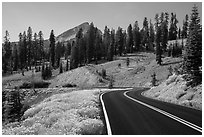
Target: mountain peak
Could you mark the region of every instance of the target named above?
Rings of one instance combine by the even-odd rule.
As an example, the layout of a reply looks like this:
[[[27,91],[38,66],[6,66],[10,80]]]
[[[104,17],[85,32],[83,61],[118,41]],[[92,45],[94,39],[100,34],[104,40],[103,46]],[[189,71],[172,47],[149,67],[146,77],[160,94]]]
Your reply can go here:
[[[63,42],[65,42],[69,40],[74,39],[76,34],[79,30],[81,27],[83,29],[83,33],[87,32],[87,31],[89,27],[89,23],[87,22],[85,22],[77,26],[62,33],[56,37],[56,41]]]

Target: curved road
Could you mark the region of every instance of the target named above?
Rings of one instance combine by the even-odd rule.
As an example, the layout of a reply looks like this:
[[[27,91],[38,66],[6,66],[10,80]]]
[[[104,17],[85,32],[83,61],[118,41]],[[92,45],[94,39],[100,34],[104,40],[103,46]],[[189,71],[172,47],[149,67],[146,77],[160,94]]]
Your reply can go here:
[[[202,111],[177,105],[159,101],[148,98],[141,95],[141,93],[148,89],[140,88],[135,88],[129,91],[125,90],[121,91],[114,91],[108,92],[102,95],[102,100],[103,100],[109,121],[111,131],[113,135],[160,135],[158,134],[165,135],[202,135]]]

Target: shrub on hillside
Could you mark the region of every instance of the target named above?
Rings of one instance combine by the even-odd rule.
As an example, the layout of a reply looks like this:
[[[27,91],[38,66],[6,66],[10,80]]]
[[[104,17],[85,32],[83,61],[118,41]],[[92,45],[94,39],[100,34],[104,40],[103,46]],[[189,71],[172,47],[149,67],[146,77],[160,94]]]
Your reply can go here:
[[[151,76],[152,78],[151,82],[152,86],[156,86],[156,80],[157,82],[156,77],[155,71]]]
[[[68,84],[63,85],[62,87],[76,87],[78,85],[68,83]]]
[[[108,87],[109,89],[113,88],[113,84],[114,80],[112,75],[110,78],[110,79]]]
[[[102,69],[101,75],[104,79],[106,76],[106,70],[104,69]]]
[[[118,66],[118,68],[121,68],[121,63],[119,63]]]
[[[42,79],[46,80],[47,79],[51,78],[52,74],[52,72],[51,67],[47,65],[45,69],[43,66],[42,71]]]
[[[128,57],[126,60],[126,64],[128,68],[129,67],[129,63],[130,61]]]
[[[32,82],[34,83],[29,82],[25,82],[20,86],[18,87],[21,89],[28,89],[33,88],[34,85],[34,88],[48,88],[48,87],[50,83],[48,82],[40,81],[36,81],[38,82]]]

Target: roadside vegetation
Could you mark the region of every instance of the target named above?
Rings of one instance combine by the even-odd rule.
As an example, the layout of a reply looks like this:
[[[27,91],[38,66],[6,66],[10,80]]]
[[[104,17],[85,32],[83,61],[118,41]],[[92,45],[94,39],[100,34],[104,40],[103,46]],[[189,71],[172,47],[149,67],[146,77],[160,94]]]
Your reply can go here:
[[[200,109],[202,108],[202,29],[196,6],[194,5],[190,19],[186,14],[182,29],[178,32],[176,14],[172,13],[170,18],[169,13],[155,14],[155,25],[145,17],[143,22],[143,26],[140,29],[136,20],[133,26],[129,25],[126,32],[122,28],[118,27],[117,31],[110,30],[106,25],[103,34],[92,22],[85,34],[82,28],[76,33],[74,39],[64,42],[57,41],[52,30],[49,39],[50,45],[50,50],[45,50],[42,32],[34,33],[34,40],[32,37],[32,28],[28,27],[27,36],[25,31],[19,34],[19,42],[12,45],[9,39],[9,34],[7,30],[4,38],[2,58],[2,76],[2,113],[3,119],[2,134],[7,135],[26,135],[30,134],[35,135],[59,135],[63,134],[74,135],[93,134],[97,135],[106,134],[99,98],[100,90],[96,88],[137,87],[148,87],[152,89],[144,93],[145,96],[169,102]]]
[[[99,96],[100,90],[96,89],[90,90],[79,90],[66,93],[67,89],[55,89],[55,94],[45,98],[45,99],[37,103],[32,105],[29,109],[25,111],[22,117],[23,121],[9,124],[3,127],[2,134],[7,135],[65,135],[63,134],[70,135],[88,135],[92,134],[99,135],[104,133],[104,124],[101,118],[102,113],[99,107],[100,104],[98,96]],[[48,89],[46,92],[49,93]],[[61,94],[58,93],[61,92]]]

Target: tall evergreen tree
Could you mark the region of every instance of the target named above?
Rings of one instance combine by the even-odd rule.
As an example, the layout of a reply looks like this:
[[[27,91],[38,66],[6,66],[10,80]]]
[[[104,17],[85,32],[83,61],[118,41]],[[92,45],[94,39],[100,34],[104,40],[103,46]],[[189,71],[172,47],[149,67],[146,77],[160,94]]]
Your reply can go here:
[[[65,51],[65,58],[67,59],[70,54],[71,56],[71,44],[68,40]]]
[[[93,22],[90,24],[90,26],[87,32],[87,38],[86,49],[87,63],[90,63],[92,60],[94,53],[94,42],[95,38],[94,40],[95,34],[95,30]]]
[[[117,54],[115,55],[120,55],[121,56],[123,52],[124,39],[123,32],[122,28],[120,27],[118,27],[118,29],[116,33],[116,40],[117,50],[116,48]]]
[[[54,67],[55,65],[55,39],[54,32],[55,31],[51,30],[50,39],[49,37],[50,45],[50,51],[49,55],[50,53],[50,58],[51,66]]]
[[[79,52],[78,57],[79,64],[81,67],[82,63],[83,61],[84,63],[84,58],[85,46],[83,40],[83,32],[82,28],[80,28],[76,35],[76,46],[78,50],[78,54]]]
[[[26,53],[24,52],[23,51],[23,37],[22,33],[19,33],[19,40],[18,44],[19,50],[19,57],[20,65],[20,69],[22,69],[25,63],[24,60],[24,55],[22,55]]]
[[[56,65],[57,68],[60,67],[60,59],[62,55],[62,43],[58,41],[56,45],[55,55]]]
[[[66,67],[66,71],[70,70],[69,69],[69,62],[67,58]]]
[[[187,43],[185,49],[184,58],[184,62],[183,64],[184,68],[184,72],[187,74],[186,79],[189,85],[194,86],[201,83],[202,81],[202,74],[201,70],[202,64],[202,28],[200,23],[200,19],[197,6],[195,4],[192,10],[191,17],[191,19],[189,25],[189,31],[187,39]]]
[[[178,39],[182,38],[181,37],[181,30],[179,26],[178,35]]]
[[[16,43],[14,46],[14,66],[13,70],[16,71],[17,71],[17,70],[19,66],[19,57]]]
[[[134,47],[134,51],[139,51],[140,49],[140,45],[141,41],[140,38],[140,34],[138,22],[137,20],[134,25],[133,31],[133,35]]]
[[[70,67],[70,69],[74,69],[78,67],[78,50],[76,45],[74,41],[72,43],[71,54]]]
[[[94,54],[95,64],[97,64],[97,61],[101,59],[102,55],[101,51],[102,52],[101,50],[102,46],[102,36],[99,31],[97,27],[95,29],[95,39],[94,50],[95,48]]]
[[[121,53],[125,54],[126,54],[127,40],[127,34],[125,29],[122,34],[123,34],[123,44],[122,48],[119,49],[120,52],[119,51],[119,55]],[[121,52],[121,51],[122,51],[123,52]]]
[[[40,56],[39,52],[38,48],[39,48],[38,42],[38,38],[37,33],[34,33],[33,46],[33,54],[34,64],[36,65],[37,60],[39,59],[39,54]]]
[[[156,14],[155,19],[156,23],[155,24],[156,32],[156,36],[155,40],[156,44],[156,58],[157,64],[161,65],[162,62],[161,57],[161,44],[160,46],[161,38],[161,24],[159,22],[159,18],[158,14]]]
[[[188,14],[186,14],[185,19],[183,22],[183,25],[181,34],[182,38],[187,38],[188,22],[188,18],[189,20]]]
[[[42,31],[39,31],[38,35],[39,41],[38,51],[39,53],[39,59],[41,60],[45,58],[44,47],[44,40]]]
[[[27,70],[27,50],[28,52],[27,47],[27,38],[26,33],[24,30],[22,37],[22,46],[20,52],[20,54],[21,58],[20,56],[22,63],[22,69],[26,68]],[[20,40],[20,36],[19,34],[19,38]]]
[[[103,36],[103,40],[104,52],[104,56],[106,60],[108,56],[108,48],[110,45],[110,31],[108,27],[106,25],[105,27]]]
[[[3,54],[3,60],[2,58],[3,63],[2,61],[3,65],[3,69],[5,73],[7,72],[9,65],[10,67],[11,62],[11,58],[12,52],[11,45],[9,39],[9,33],[6,29],[4,40],[3,48],[2,52],[3,50],[2,56]]]
[[[178,21],[176,17],[176,14],[171,13],[170,27],[169,30],[169,40],[176,40],[177,36],[177,32],[178,34],[177,29],[178,31],[177,25]]]
[[[115,30],[112,29],[111,31],[110,38],[110,44],[108,48],[108,58],[107,56],[108,61],[112,61],[113,59],[114,51],[115,37]]]
[[[133,53],[133,43],[134,45],[133,40],[133,35],[132,26],[130,23],[127,29],[127,52],[129,53]]]
[[[145,16],[143,23],[143,27],[141,32],[142,32],[141,36],[142,34],[142,37],[141,41],[142,45],[146,48],[144,49],[148,51],[149,49],[149,32],[148,21],[146,17]]]
[[[150,33],[149,31],[150,35],[149,37],[150,45],[150,50],[153,50],[153,45],[155,38],[154,26],[153,25],[150,19]]]
[[[31,71],[31,67],[33,59],[33,52],[32,37],[32,30],[30,26],[27,31],[27,59],[29,68]]]
[[[168,39],[168,26],[169,14],[167,12],[165,13],[162,12],[160,17],[161,31],[161,45],[162,45],[161,50],[162,54],[164,52],[166,52],[167,45]]]

